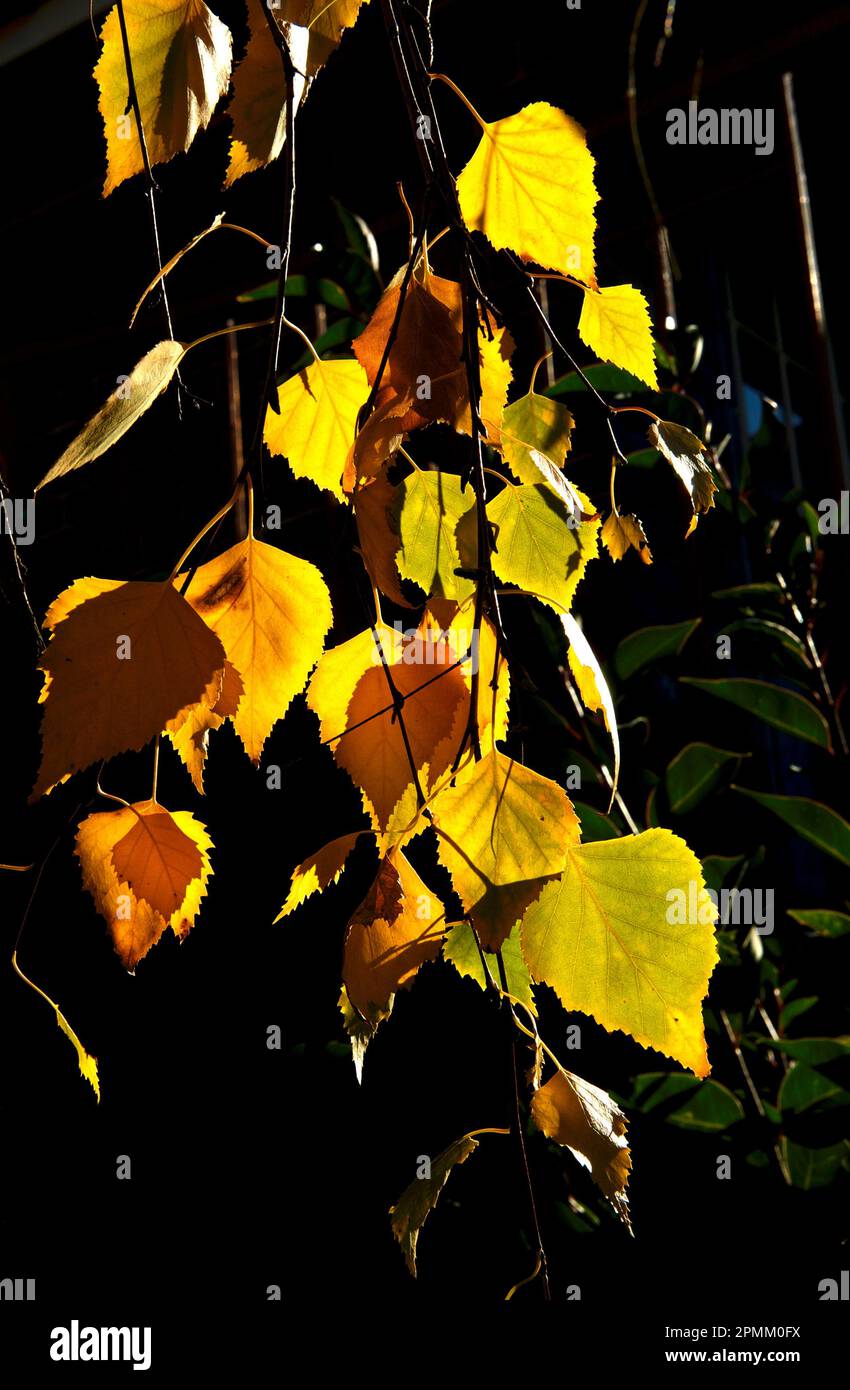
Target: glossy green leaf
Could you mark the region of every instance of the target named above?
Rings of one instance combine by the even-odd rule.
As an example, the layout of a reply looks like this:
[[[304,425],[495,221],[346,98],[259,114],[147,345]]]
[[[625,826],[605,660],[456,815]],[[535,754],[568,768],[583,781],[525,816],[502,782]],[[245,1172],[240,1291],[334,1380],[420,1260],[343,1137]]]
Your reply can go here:
[[[740,787],[732,787],[735,791],[755,801],[776,815],[792,828],[797,834],[850,868],[850,824],[829,807],[808,798],[762,793]]]
[[[666,786],[670,808],[673,813],[683,815],[693,810],[708,796],[733,775],[745,755],[715,747],[704,743],[695,742],[684,747],[669,764],[665,776]]]
[[[744,862],[746,857],[744,854],[739,856],[707,856],[702,858],[703,872],[706,886],[717,893],[725,885],[727,881]]]
[[[649,664],[662,658],[679,654],[687,641],[702,621],[699,617],[682,623],[655,626],[639,629],[622,640],[614,652],[613,664],[616,675],[624,681]]]
[[[816,1106],[822,1109],[850,1105],[850,1094],[839,1082],[820,1071],[802,1062],[796,1062],[786,1074],[780,1087],[777,1100],[783,1114],[801,1114]]]
[[[759,1036],[759,1042],[771,1050],[780,1052],[811,1067],[823,1066],[842,1058],[850,1058],[850,1036],[843,1035],[835,1038],[822,1038],[816,1037],[808,1038],[776,1040]]]
[[[785,688],[761,681],[745,678],[705,679],[690,677],[680,677],[680,682],[744,710],[772,726],[822,748],[831,749],[831,738],[827,721],[817,708],[806,698]]]
[[[659,1112],[659,1117],[682,1128],[711,1132],[723,1131],[744,1118],[743,1107],[735,1095],[724,1086],[712,1080],[695,1081],[693,1077],[674,1073],[647,1073],[634,1078],[633,1092],[626,1105],[646,1113]]]
[[[797,1144],[784,1136],[780,1140],[780,1156],[786,1179],[792,1186],[806,1190],[828,1185],[833,1181],[850,1156],[850,1146],[846,1140],[817,1150]]]
[[[580,801],[574,801],[573,805],[580,822],[583,842],[589,842],[617,838],[621,836],[622,832],[608,815]]]
[[[800,909],[788,909],[788,914],[791,918],[815,933],[825,937],[838,937],[850,933],[850,916],[844,913],[836,911],[815,909],[808,910]]]

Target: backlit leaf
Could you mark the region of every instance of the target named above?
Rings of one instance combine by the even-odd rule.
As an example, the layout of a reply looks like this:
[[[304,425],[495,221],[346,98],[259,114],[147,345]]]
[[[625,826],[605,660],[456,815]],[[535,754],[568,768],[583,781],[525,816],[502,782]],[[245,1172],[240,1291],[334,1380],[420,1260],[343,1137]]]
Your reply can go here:
[[[229,187],[240,177],[266,165],[278,157],[284,145],[286,132],[286,88],[281,54],[270,30],[264,0],[247,0],[249,36],[246,52],[234,71],[232,97],[226,113],[232,121],[233,129],[225,186]],[[281,29],[289,45],[295,71],[293,86],[296,112],[305,90],[304,72],[310,38],[304,29]],[[271,7],[273,19],[280,25],[283,18],[278,3]]]
[[[570,608],[575,591],[588,563],[598,552],[598,519],[579,521],[544,483],[534,485],[508,486],[487,506],[488,517],[496,529],[496,549],[492,556],[492,568],[499,578],[532,594],[557,610]],[[592,506],[582,493],[574,489],[585,514],[592,515]]]
[[[621,560],[629,548],[634,548],[642,562],[648,565],[652,563],[652,556],[642,524],[638,517],[633,514],[622,515],[612,510],[601,529],[601,540],[615,562]]]
[[[291,913],[315,892],[323,892],[328,886],[337,882],[343,871],[347,859],[358,839],[361,831],[333,839],[296,867],[292,874],[289,892],[275,922]]]
[[[701,440],[687,428],[674,422],[658,420],[651,423],[648,432],[649,441],[671,465],[692,503],[694,515],[689,532],[695,527],[698,515],[712,508],[717,487],[714,481],[707,450]]]
[[[482,944],[493,950],[498,949],[531,901],[540,895],[546,879],[561,872],[569,844],[578,842],[579,829],[576,816],[564,791],[555,783],[492,748],[477,764],[462,783],[441,793],[434,807],[435,827],[438,833],[440,859],[452,876],[453,885],[465,909],[471,916]]]
[[[472,926],[466,920],[455,924],[448,930],[443,947],[443,957],[452,964],[461,976],[474,980],[482,990],[488,988],[491,981],[500,987],[500,975],[495,953],[483,951],[487,974],[485,979],[485,968]],[[535,1011],[531,980],[521,949],[519,927],[513,929],[500,948],[505,969],[508,993],[526,1005],[533,1014]]]
[[[318,359],[278,388],[279,414],[267,409],[264,428],[264,440],[272,455],[284,455],[296,477],[307,477],[342,501],[344,497],[341,481],[347,457],[354,440],[358,414],[368,395],[369,388],[364,371],[357,361],[349,359],[325,361]]]
[[[531,1102],[531,1115],[537,1128],[549,1138],[568,1148],[581,1165],[591,1172],[593,1179],[626,1225],[631,1230],[626,1188],[631,1168],[631,1157],[626,1136],[627,1124],[625,1115],[606,1092],[570,1072],[559,1069],[534,1095]]]
[[[474,590],[474,581],[454,574],[461,563],[456,534],[460,519],[475,507],[475,494],[470,484],[462,492],[459,477],[439,470],[416,470],[400,484],[397,496],[397,523],[400,541],[397,563],[401,575],[416,582],[429,596],[458,600],[468,597]]]
[[[124,0],[127,34],[137,95],[150,163],[156,165],[189,148],[198,130],[206,127],[221,96],[227,91],[230,76],[232,43],[230,31],[201,0]],[[93,73],[100,89],[99,105],[107,144],[107,176],[103,191],[105,197],[126,178],[144,170],[143,156],[133,110],[128,108],[128,82],[117,6],[109,11],[101,32],[103,50]]]
[[[249,536],[210,562],[199,567],[187,591],[188,602],[219,637],[229,659],[241,676],[245,688],[234,715],[229,715],[250,759],[258,766],[262,748],[275,722],[283,716],[322,653],[324,640],[332,621],[330,596],[319,570],[309,562]],[[174,582],[179,587],[185,577],[181,574]]]
[[[393,1233],[400,1245],[409,1271],[415,1278],[417,1273],[417,1247],[419,1235],[427,1217],[434,1208],[452,1169],[467,1159],[478,1148],[478,1142],[474,1137],[464,1136],[436,1157],[430,1165],[430,1176],[415,1178],[389,1210]]]
[[[137,899],[144,902],[165,918],[170,918],[180,907],[186,896],[190,883],[201,876],[203,869],[201,853],[195,841],[183,831],[165,808],[152,801],[139,814],[126,833],[112,848],[112,863],[119,881],[126,882]]]
[[[176,911],[166,919],[145,901],[137,897],[128,883],[119,876],[113,862],[113,850],[138,822],[138,815],[145,816],[161,809],[151,801],[87,816],[78,827],[75,852],[80,861],[84,886],[91,893],[98,911],[105,919],[117,953],[128,970],[133,971],[138,962],[159,939],[168,925],[181,940],[191,928],[199,910],[211,872],[208,853],[213,846],[204,826],[184,810],[170,813],[179,830],[192,840],[200,854],[201,866],[200,874],[189,882],[184,896]]]
[[[570,669],[577,684],[582,701],[589,710],[601,712],[612,742],[614,767],[611,795],[611,805],[618,789],[620,766],[620,750],[619,733],[613,699],[609,686],[596,656],[581,627],[571,613],[560,613],[561,619],[569,645],[568,658]]]
[[[704,1077],[709,1070],[700,1009],[717,956],[713,925],[717,913],[704,888],[700,864],[683,840],[666,830],[656,828],[637,835],[568,848],[566,868],[524,915],[522,933],[523,950],[533,978],[551,985],[566,1008],[590,1014],[608,1030],[619,1029]]]
[[[43,754],[33,800],[76,771],[121,752],[143,747],[175,717],[202,699],[214,704],[220,692],[225,653],[221,643],[172,585],[138,581],[126,583],[86,579],[78,581],[51,606],[44,622],[56,630],[38,664],[47,676],[41,698],[45,705],[42,727]]]
[[[68,447],[37,486],[36,490],[99,457],[115,444],[168,386],[186,349],[184,344],[168,339],[159,343],[142,358],[127,378],[122,381],[103,406]]]
[[[578,332],[583,342],[594,351],[601,360],[610,362],[637,377],[654,390],[658,390],[652,327],[645,296],[630,284],[585,291]]]
[[[470,230],[482,232],[497,249],[510,248],[523,259],[572,276],[586,284],[594,284],[594,262],[595,206],[599,196],[594,185],[594,160],[587,147],[584,129],[561,110],[545,102],[535,102],[513,115],[482,125],[483,135],[474,155],[456,180],[463,219]]]

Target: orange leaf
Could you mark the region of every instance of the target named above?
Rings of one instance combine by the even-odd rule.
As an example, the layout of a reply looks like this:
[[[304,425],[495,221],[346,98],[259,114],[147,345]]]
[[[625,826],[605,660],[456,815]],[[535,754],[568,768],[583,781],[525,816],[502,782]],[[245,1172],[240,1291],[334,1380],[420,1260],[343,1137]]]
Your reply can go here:
[[[152,800],[122,839],[117,842],[112,851],[113,866],[119,878],[127,883],[137,898],[144,901],[163,917],[168,918],[178,910],[185,898],[189,884],[202,874],[202,855],[192,838],[179,828],[168,811]]]
[[[384,859],[368,895],[349,923],[344,954],[343,976],[348,999],[355,1008],[369,1018],[375,1009],[386,1009],[398,989],[409,986],[421,965],[438,955],[445,926],[444,907],[418,875],[400,851],[392,860]]]
[[[142,748],[176,716],[203,698],[214,704],[218,696],[225,659],[224,647],[172,585],[140,581],[121,583],[90,579],[79,580],[53,603],[45,621],[57,630],[38,664],[48,677],[41,697],[45,705],[42,729],[43,757],[32,800],[79,770],[123,751]]]

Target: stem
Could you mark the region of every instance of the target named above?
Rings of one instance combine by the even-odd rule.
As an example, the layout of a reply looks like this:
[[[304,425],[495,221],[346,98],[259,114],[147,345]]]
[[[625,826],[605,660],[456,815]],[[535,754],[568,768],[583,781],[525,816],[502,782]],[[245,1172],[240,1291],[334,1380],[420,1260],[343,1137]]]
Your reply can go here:
[[[204,526],[200,532],[196,535],[174,566],[168,578],[165,583],[172,583],[195,548],[207,534],[227,513],[232,507],[243,484],[243,480],[239,478],[229,499]],[[180,591],[184,596],[195,570],[193,568]]]
[[[551,1292],[545,1251],[542,1240],[522,1121],[516,1037],[512,1032],[511,1040],[512,1070],[515,1111],[515,1125],[528,1192],[533,1225],[537,1244],[537,1252],[541,1265],[541,1273],[545,1300],[551,1301]],[[496,952],[502,989],[508,994],[507,978],[502,953]]]
[[[123,0],[117,0],[117,7],[128,87],[128,102],[134,113],[144,169],[148,186],[147,193],[149,205],[157,270],[162,275],[163,265],[159,237],[155,197],[157,186],[153,176],[133,71]],[[169,339],[175,340],[173,327],[166,288],[162,285],[162,298]],[[182,419],[182,407],[178,390],[178,414]],[[180,380],[179,369],[176,373],[178,384]]]
[[[430,72],[426,74],[430,81],[439,81],[448,86],[461,101],[482,129],[486,132],[487,124],[469,100],[452,79],[442,73]]]

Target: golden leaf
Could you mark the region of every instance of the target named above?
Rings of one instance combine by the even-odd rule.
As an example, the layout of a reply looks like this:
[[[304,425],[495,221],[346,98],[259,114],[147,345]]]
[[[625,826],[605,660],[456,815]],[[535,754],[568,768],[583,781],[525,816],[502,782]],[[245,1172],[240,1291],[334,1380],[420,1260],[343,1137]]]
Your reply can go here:
[[[631,1157],[626,1136],[627,1124],[625,1115],[606,1092],[570,1072],[560,1069],[534,1094],[531,1103],[531,1114],[536,1126],[544,1135],[569,1149],[582,1166],[590,1171],[595,1182],[631,1231],[626,1187],[631,1169]]]
[[[112,863],[119,880],[127,883],[136,898],[146,903],[166,920],[176,913],[185,899],[190,883],[201,876],[203,867],[201,853],[195,841],[180,828],[167,810],[152,800],[138,814],[137,818],[126,833],[112,848]]]
[[[345,495],[341,483],[347,457],[355,437],[358,414],[368,395],[369,388],[365,373],[357,360],[345,359],[325,361],[317,358],[310,366],[293,376],[278,388],[279,415],[268,409],[265,416],[264,441],[273,455],[285,455],[295,477],[306,477],[342,501]]]
[[[188,602],[220,639],[227,656],[241,676],[245,688],[234,715],[229,715],[250,759],[258,766],[262,748],[276,720],[282,718],[295,695],[302,689],[312,668],[319,659],[332,619],[329,591],[318,569],[308,562],[250,536],[198,569],[187,592]],[[185,577],[181,575],[173,582],[179,587]]]
[[[704,444],[687,428],[674,422],[657,420],[651,423],[648,432],[649,441],[671,465],[692,503],[694,515],[686,534],[690,534],[696,526],[698,515],[714,507],[714,494],[717,490],[709,463],[709,456]]]
[[[150,163],[156,165],[189,148],[198,130],[206,127],[221,96],[226,92],[230,77],[232,41],[230,31],[201,0],[123,0],[134,79]],[[128,81],[117,5],[108,14],[101,31],[103,50],[93,73],[101,90],[99,103],[107,144],[107,176],[103,191],[105,197],[126,178],[144,170],[143,158],[134,111],[128,109]]]
[[[368,895],[349,923],[345,941],[343,975],[347,996],[354,1008],[362,1012],[387,1009],[393,996],[400,988],[409,986],[421,965],[439,954],[445,925],[443,904],[421,879],[401,852],[397,850],[392,861],[384,860]]]
[[[221,643],[172,585],[138,581],[124,583],[87,578],[78,581],[52,604],[45,622],[57,629],[38,663],[47,676],[41,698],[45,705],[42,728],[43,759],[31,799],[35,799],[77,771],[120,752],[143,747],[177,715],[202,699],[214,704],[220,690],[225,653]]]
[[[362,832],[358,831],[332,840],[296,867],[292,874],[289,892],[275,922],[291,913],[315,892],[323,892],[328,886],[337,882],[341,875],[348,857]]]
[[[478,147],[456,182],[464,222],[470,230],[482,232],[497,249],[510,248],[523,259],[572,276],[586,284],[594,284],[594,209],[599,196],[594,185],[594,160],[587,147],[584,129],[561,110],[545,102],[534,102],[517,113],[491,123],[481,121],[483,135]]]
[[[629,284],[586,291],[578,327],[579,337],[596,353],[600,360],[610,362],[644,382],[653,390],[658,390],[652,327],[647,302],[642,293]]]
[[[615,562],[621,560],[629,548],[634,548],[642,562],[648,565],[652,563],[652,554],[642,524],[637,516],[633,514],[622,515],[612,510],[604,524],[600,534],[602,542]]]

